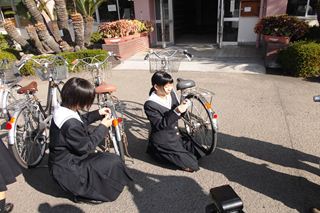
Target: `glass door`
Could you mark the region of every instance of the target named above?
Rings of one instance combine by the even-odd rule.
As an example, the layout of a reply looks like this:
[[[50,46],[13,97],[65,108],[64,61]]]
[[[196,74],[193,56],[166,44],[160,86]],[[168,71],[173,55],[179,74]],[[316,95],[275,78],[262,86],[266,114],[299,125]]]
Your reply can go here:
[[[219,3],[219,13],[218,21],[219,19],[218,40],[217,42],[219,46],[220,47],[224,44],[237,44],[238,38],[239,21],[240,11],[240,0],[220,0]]]
[[[168,45],[172,45],[174,42],[174,38],[173,31],[174,33],[173,11],[172,0],[155,0],[156,20],[155,19],[156,24],[155,29],[156,29],[157,41],[157,45],[161,45],[165,48]],[[163,20],[163,24],[162,26],[162,22]]]

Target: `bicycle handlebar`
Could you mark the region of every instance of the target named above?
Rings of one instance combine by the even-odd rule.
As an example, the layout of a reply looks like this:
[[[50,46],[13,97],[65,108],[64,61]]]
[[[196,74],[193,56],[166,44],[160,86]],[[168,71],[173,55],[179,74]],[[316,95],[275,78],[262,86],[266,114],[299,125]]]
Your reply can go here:
[[[152,50],[151,49],[144,58],[144,60],[148,60],[150,57],[150,55],[154,55],[160,59],[167,59],[165,58],[169,59],[173,57],[179,52],[183,54],[190,62],[192,60],[190,59],[194,56],[191,54],[186,50],[170,50],[173,52],[167,55],[169,56],[163,56],[159,54],[163,52],[161,51],[157,52]],[[166,51],[166,53],[169,53],[169,51]]]
[[[99,60],[99,57],[104,56],[106,55],[102,54],[101,54],[90,57],[88,57],[80,59],[76,59],[72,62],[73,66],[72,65],[71,70],[73,70],[78,64],[82,63],[88,66],[95,66],[97,68],[104,64],[108,61],[110,57],[112,57],[116,60],[120,60],[121,58],[121,57],[117,55],[110,51],[109,51],[106,58],[103,61]]]
[[[320,102],[320,95],[316,96],[313,97],[314,102]]]

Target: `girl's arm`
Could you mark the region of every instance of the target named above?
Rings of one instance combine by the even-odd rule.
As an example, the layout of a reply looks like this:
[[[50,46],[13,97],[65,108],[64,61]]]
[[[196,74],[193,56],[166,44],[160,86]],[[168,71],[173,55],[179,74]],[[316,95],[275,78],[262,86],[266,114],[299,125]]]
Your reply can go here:
[[[94,150],[99,143],[103,140],[108,132],[108,128],[104,125],[101,124],[95,128],[95,129],[90,135],[86,132],[89,132],[83,126],[78,124],[74,125],[71,124],[67,127],[62,129],[65,131],[64,137],[71,151],[72,152],[77,155],[83,155],[89,152]]]
[[[88,125],[98,120],[101,120],[104,116],[99,114],[99,110],[94,110],[96,111],[93,111],[86,113],[82,115],[80,115],[82,121],[87,125]]]
[[[174,123],[179,119],[179,115],[173,110],[171,110],[167,112],[162,115],[159,111],[148,104],[148,102],[146,102],[145,106],[144,104],[144,109],[147,116],[152,126],[157,130],[162,130],[166,128]]]

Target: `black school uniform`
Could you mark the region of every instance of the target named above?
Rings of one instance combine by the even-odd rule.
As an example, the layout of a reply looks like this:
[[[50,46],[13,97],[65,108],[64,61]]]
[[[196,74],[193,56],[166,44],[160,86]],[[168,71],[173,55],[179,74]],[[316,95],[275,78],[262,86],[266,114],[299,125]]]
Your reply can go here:
[[[105,126],[100,123],[90,135],[88,132],[88,125],[103,118],[99,114],[98,110],[81,115],[65,107],[59,107],[54,114],[50,129],[50,142],[49,147],[50,151],[49,158],[49,170],[55,181],[65,190],[75,195],[90,199],[104,201],[112,201],[116,199],[131,179],[125,166],[118,155],[110,153],[94,153],[95,148],[104,138],[109,130]]]
[[[15,182],[16,180],[16,178],[21,172],[20,168],[18,164],[11,154],[8,152],[7,148],[4,144],[1,138],[0,140],[0,192],[8,190],[7,189],[7,185],[8,185]]]
[[[151,126],[151,130],[149,138],[149,142],[147,152],[156,158],[165,160],[170,162],[182,169],[190,168],[195,171],[199,170],[198,161],[197,159],[205,155],[199,148],[197,148],[189,137],[181,137],[178,127],[178,122],[180,115],[173,110],[180,104],[176,95],[172,90],[171,95],[167,96],[167,101],[162,99],[154,93],[152,93],[147,101],[145,102],[144,107],[145,112],[150,122]]]

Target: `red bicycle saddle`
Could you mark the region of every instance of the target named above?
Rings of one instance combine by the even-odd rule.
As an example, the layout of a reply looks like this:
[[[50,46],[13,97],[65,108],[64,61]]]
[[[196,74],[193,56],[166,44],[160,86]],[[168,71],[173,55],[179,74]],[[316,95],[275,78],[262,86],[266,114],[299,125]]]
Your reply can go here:
[[[17,92],[17,93],[21,94],[28,93],[26,92],[32,93],[38,91],[37,87],[37,83],[36,81],[32,81],[32,82],[25,86],[18,89]]]
[[[117,90],[115,89],[117,89],[115,85],[104,83],[106,82],[102,82],[101,85],[95,88],[95,92],[98,94],[111,93],[115,91]]]

